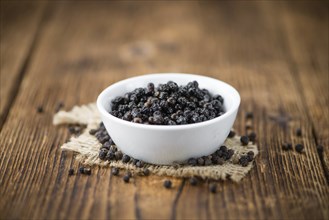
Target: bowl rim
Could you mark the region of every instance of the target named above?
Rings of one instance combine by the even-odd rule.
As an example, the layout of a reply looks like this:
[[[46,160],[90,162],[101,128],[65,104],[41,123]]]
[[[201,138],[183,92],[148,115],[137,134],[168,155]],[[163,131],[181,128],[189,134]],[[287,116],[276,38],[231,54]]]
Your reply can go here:
[[[135,127],[140,129],[155,130],[182,130],[201,127],[213,124],[223,120],[233,114],[239,107],[241,100],[239,92],[235,88],[229,84],[218,79],[206,76],[188,73],[152,73],[148,74],[145,74],[128,78],[117,82],[112,84],[104,89],[99,95],[96,102],[99,112],[103,115],[109,119],[128,126]],[[135,123],[118,118],[112,115],[108,112],[106,110],[103,102],[102,102],[105,98],[104,96],[114,87],[120,86],[140,78],[150,77],[155,76],[161,76],[166,75],[178,75],[186,77],[198,77],[204,78],[208,80],[218,81],[221,83],[226,85],[233,92],[233,96],[236,101],[234,101],[230,109],[222,115],[212,119],[198,123],[181,125],[152,125]]]

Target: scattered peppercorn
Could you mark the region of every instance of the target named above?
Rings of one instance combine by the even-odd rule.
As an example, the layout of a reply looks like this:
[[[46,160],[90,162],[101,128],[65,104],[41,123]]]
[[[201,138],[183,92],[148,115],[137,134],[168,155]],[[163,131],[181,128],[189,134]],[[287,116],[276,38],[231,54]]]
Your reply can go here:
[[[239,161],[240,165],[244,167],[248,166],[249,162],[249,156],[245,155],[244,155],[240,157]]]
[[[249,151],[247,154],[247,155],[252,157],[253,159],[254,155],[254,152],[253,151]]]
[[[71,134],[75,134],[75,130],[76,131],[74,126],[69,126],[68,129]]]
[[[144,166],[144,165],[143,161],[138,160],[136,163],[136,167],[140,168]]]
[[[251,162],[254,158],[254,152],[253,151],[249,151],[247,154],[248,160],[248,162]]]
[[[79,173],[84,174],[84,167],[79,167]]]
[[[83,132],[81,131],[86,127],[81,125],[76,124],[72,124],[68,126],[68,130],[71,134],[75,135],[79,135]]]
[[[292,144],[290,143],[283,143],[282,145],[282,149],[286,151],[291,150],[292,150]]]
[[[317,145],[317,149],[318,153],[323,153],[324,150],[322,145]]]
[[[302,153],[304,149],[304,146],[301,144],[297,144],[295,145],[295,149],[298,153]]]
[[[130,161],[130,157],[128,155],[124,154],[122,158],[122,162],[127,163]]]
[[[119,174],[119,169],[117,167],[113,167],[111,171],[112,174],[116,176]]]
[[[115,155],[112,151],[108,151],[107,155],[106,155],[105,159],[109,161],[115,159]]]
[[[225,160],[229,160],[234,154],[234,150],[233,149],[229,149],[228,148],[227,153],[225,156]]]
[[[44,109],[43,111],[43,106],[38,106],[37,109],[38,114],[39,113],[43,113]]]
[[[120,160],[124,163],[131,163],[139,168],[143,168],[145,164],[144,162],[134,158],[132,158],[128,155],[124,154],[119,150],[118,150],[113,141],[107,132],[103,123],[100,123],[99,127],[88,132],[93,135],[101,142],[103,142],[102,146],[99,152],[99,158],[102,160],[106,160],[110,161],[115,160]],[[191,166],[202,166],[219,165],[223,165],[226,161],[231,159],[234,154],[234,149],[229,149],[223,144],[220,148],[210,155],[206,156],[202,156],[197,158],[192,158],[188,159],[187,164]],[[254,155],[245,155],[245,158],[235,158],[235,164],[238,163],[243,166],[247,166],[249,162],[253,160]],[[240,140],[243,145],[243,143],[247,144],[249,140],[248,136],[242,136]],[[256,135],[253,131],[249,135],[251,139],[254,139]],[[236,133],[233,131],[231,131],[229,136],[233,137]],[[148,175],[149,171],[145,171],[144,175]]]
[[[236,133],[232,130],[230,130],[228,137],[231,138],[233,138],[234,137]]]
[[[198,181],[196,177],[192,177],[189,179],[189,183],[193,186],[196,186],[198,183]]]
[[[251,112],[246,112],[245,118],[246,117],[248,119],[252,119],[253,117],[253,113]]]
[[[147,176],[151,173],[150,172],[148,168],[144,168],[143,170],[143,174],[146,176]]]
[[[250,141],[255,142],[256,140],[256,133],[255,132],[251,132],[248,136]]]
[[[91,129],[89,132],[90,135],[95,135],[97,131],[97,129]]]
[[[130,176],[126,174],[126,175],[123,176],[123,181],[126,183],[128,183],[130,179]]]
[[[216,193],[217,191],[217,185],[214,183],[212,183],[209,185],[209,189],[211,193]]]
[[[101,149],[99,152],[99,157],[101,160],[105,160],[105,159],[107,155],[108,151],[104,149]]]
[[[116,151],[115,154],[115,159],[117,160],[121,160],[123,156],[123,155],[121,151]]]
[[[165,180],[163,184],[164,187],[168,189],[171,188],[172,184],[173,183],[169,180]]]
[[[227,147],[224,145],[222,145],[219,150],[221,151],[225,151],[223,152],[227,151]]]
[[[248,145],[249,141],[249,138],[246,136],[241,136],[240,140],[243,146],[244,144],[244,146]]]
[[[301,128],[297,128],[296,131],[296,136],[300,137],[301,135],[302,137],[302,132]]]
[[[68,172],[69,177],[70,176],[74,175],[74,169],[70,168]]]

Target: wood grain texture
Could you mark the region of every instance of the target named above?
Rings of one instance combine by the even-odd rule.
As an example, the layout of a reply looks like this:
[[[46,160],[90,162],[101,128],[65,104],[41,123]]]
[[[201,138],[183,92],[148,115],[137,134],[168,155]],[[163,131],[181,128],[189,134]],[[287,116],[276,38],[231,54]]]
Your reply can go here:
[[[19,89],[20,83],[28,67],[29,59],[30,61],[37,39],[37,31],[40,25],[41,18],[45,3],[25,2],[7,2],[1,1],[1,46],[0,53],[1,60],[0,79],[0,131],[6,118],[16,94]]]
[[[282,7],[284,11],[285,30],[287,33],[287,42],[290,46],[291,50],[290,58],[293,62],[292,68],[299,86],[299,91],[307,110],[308,121],[311,122],[313,136],[317,145],[329,146],[329,125],[328,127],[329,117],[328,108],[318,108],[318,106],[329,106],[329,98],[328,94],[329,90],[328,57],[329,46],[328,45],[328,31],[324,31],[328,21],[328,14],[325,7],[320,3],[312,4],[305,2],[296,10],[292,5],[288,5],[286,8]],[[329,151],[324,151],[324,153],[319,153],[320,158],[324,169],[328,184],[329,184]],[[301,33],[305,36],[298,41],[294,41]],[[294,13],[289,13],[291,9],[297,11]],[[312,89],[303,89],[309,87]]]
[[[329,215],[329,191],[326,170],[328,154],[326,147],[322,159],[316,149],[316,144],[328,145],[328,40],[328,11],[322,8],[328,6],[326,2],[291,4],[287,2],[152,2],[107,2],[49,2],[49,16],[42,24],[42,31],[16,98],[0,134],[0,219],[30,218],[45,219],[228,219],[327,219]],[[94,167],[91,176],[76,175],[68,178],[67,172],[70,167],[77,169],[79,165],[74,158],[74,154],[60,151],[59,147],[69,136],[66,127],[53,127],[51,121],[57,102],[63,101],[66,108],[94,101],[101,90],[109,84],[125,78],[150,72],[191,72],[212,76],[232,84],[240,92],[242,100],[241,107],[234,127],[241,134],[248,132],[245,128],[247,122],[244,115],[247,111],[254,111],[254,118],[251,123],[258,136],[260,155],[256,160],[255,167],[239,184],[229,182],[218,182],[218,194],[208,193],[209,180],[197,187],[190,186],[188,181],[170,178],[173,182],[173,190],[162,188],[163,177],[134,177],[131,183],[125,185],[121,178],[110,175],[109,169]],[[305,153],[301,155],[293,151],[283,152],[280,145],[285,141],[305,144]],[[39,115],[34,108],[41,103],[46,111]],[[296,137],[294,130],[301,127],[303,132],[302,137]]]

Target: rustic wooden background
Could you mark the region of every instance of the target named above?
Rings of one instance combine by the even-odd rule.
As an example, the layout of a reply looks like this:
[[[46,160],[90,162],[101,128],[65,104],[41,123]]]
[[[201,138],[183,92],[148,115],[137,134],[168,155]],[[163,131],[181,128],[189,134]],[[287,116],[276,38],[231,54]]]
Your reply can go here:
[[[210,2],[186,1],[174,2],[152,1],[117,2],[99,1],[1,1],[1,44],[0,173],[0,219],[208,219],[328,219],[329,213],[329,126],[328,101],[329,97],[328,60],[328,1],[231,1]],[[242,98],[241,108],[234,126],[240,134],[245,133],[245,112],[254,111],[253,129],[257,134],[260,153],[253,170],[238,184],[229,181],[218,183],[218,194],[208,193],[207,183],[193,188],[185,180],[173,179],[174,188],[170,191],[162,187],[163,178],[152,176],[145,178],[137,177],[132,184],[123,184],[121,178],[111,176],[108,169],[94,167],[91,176],[67,176],[68,168],[79,166],[72,153],[62,152],[58,147],[70,137],[66,127],[54,127],[51,122],[57,103],[63,101],[66,111],[76,105],[93,102],[102,89],[119,80],[133,76],[155,72],[185,72],[206,75],[226,81],[238,89]],[[304,143],[306,153],[284,152],[281,148],[281,142]],[[317,153],[316,144],[324,145],[324,153]],[[296,137],[294,130],[300,127],[303,133],[302,137]],[[38,114],[35,109],[41,104],[44,108],[44,114]]]

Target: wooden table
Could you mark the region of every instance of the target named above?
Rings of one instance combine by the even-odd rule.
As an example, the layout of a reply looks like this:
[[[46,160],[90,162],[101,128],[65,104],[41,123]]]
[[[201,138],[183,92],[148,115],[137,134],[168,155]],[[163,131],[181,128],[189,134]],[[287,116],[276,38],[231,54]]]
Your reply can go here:
[[[328,2],[264,1],[202,2],[192,1],[171,2],[153,1],[116,2],[98,1],[23,1],[1,1],[1,53],[0,184],[0,219],[329,219],[329,162],[328,63]],[[245,112],[254,112],[253,129],[257,134],[260,154],[256,160],[254,169],[238,184],[228,181],[219,183],[217,194],[208,193],[207,182],[195,188],[182,179],[172,179],[174,187],[171,191],[162,187],[163,178],[152,176],[146,178],[136,177],[134,183],[124,184],[121,178],[111,176],[108,169],[94,167],[91,176],[67,176],[69,167],[77,169],[79,165],[71,152],[62,152],[59,147],[70,137],[67,127],[53,127],[52,118],[57,104],[62,100],[67,111],[76,105],[94,102],[101,90],[110,84],[129,77],[154,72],[188,72],[211,76],[232,84],[241,93],[242,103],[234,127],[241,135],[246,132]],[[301,155],[295,151],[286,152],[281,149],[282,142],[301,143],[305,146],[305,152]],[[297,137],[294,131],[298,128],[302,128],[302,137]],[[324,153],[317,151],[316,145],[324,145]],[[35,110],[40,104],[45,111],[40,114]]]

